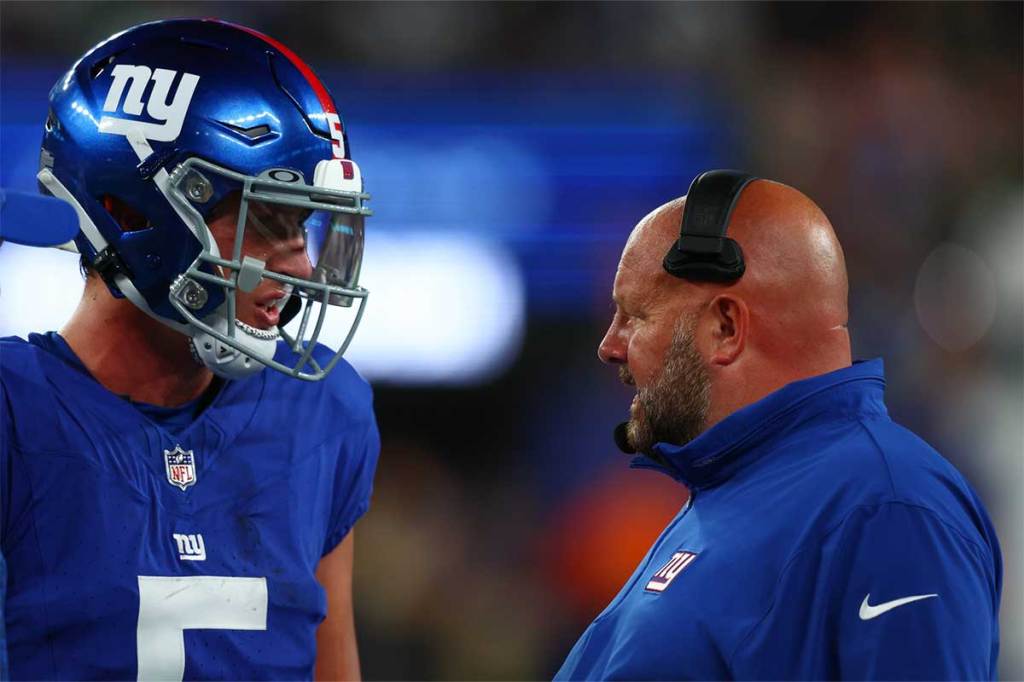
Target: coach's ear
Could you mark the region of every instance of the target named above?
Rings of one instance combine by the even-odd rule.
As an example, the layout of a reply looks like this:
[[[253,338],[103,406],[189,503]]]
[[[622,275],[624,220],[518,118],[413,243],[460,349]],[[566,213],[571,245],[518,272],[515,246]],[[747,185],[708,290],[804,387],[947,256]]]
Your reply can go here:
[[[710,318],[710,333],[708,359],[712,365],[727,366],[736,361],[744,350],[749,327],[749,310],[747,305],[742,299],[727,293],[716,296],[707,307]]]

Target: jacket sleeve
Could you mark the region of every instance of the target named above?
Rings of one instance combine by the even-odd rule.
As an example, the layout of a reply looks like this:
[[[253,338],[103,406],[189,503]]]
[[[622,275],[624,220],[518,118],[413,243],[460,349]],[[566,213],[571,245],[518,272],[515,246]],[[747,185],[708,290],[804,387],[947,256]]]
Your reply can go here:
[[[983,545],[980,535],[972,538],[943,521],[928,509],[894,502],[872,507],[860,508],[847,518],[833,557],[830,602],[836,609],[838,668],[843,679],[994,679],[998,648],[999,552]]]
[[[732,660],[736,677],[803,679],[968,680],[995,678],[998,649],[998,610],[1001,571],[998,548],[989,547],[978,533],[973,536],[951,526],[929,509],[899,502],[889,502],[856,508],[816,546],[802,549],[784,569],[766,614],[739,644]]]

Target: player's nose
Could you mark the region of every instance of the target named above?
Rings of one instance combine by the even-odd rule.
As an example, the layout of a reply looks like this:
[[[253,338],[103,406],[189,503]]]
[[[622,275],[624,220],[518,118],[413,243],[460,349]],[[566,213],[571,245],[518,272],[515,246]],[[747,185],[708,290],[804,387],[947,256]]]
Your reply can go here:
[[[268,263],[268,269],[302,279],[311,279],[313,269],[304,239],[296,238],[284,243],[273,258],[272,265]]]

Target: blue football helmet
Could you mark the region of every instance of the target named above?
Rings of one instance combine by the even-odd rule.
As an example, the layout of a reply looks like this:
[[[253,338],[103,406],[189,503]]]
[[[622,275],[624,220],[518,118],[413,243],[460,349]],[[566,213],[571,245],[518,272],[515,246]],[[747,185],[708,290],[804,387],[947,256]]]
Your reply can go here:
[[[309,67],[283,44],[251,29],[217,20],[182,20],[151,22],[125,30],[92,48],[53,86],[41,152],[39,180],[45,191],[72,203],[82,224],[74,245],[118,297],[125,297],[151,316],[188,336],[197,359],[223,378],[243,378],[267,366],[304,380],[320,380],[334,367],[349,344],[361,318],[368,292],[358,284],[363,249],[364,218],[370,214],[359,167],[350,157],[347,137],[332,97]],[[308,279],[270,271],[263,260],[241,252],[247,228],[271,235],[290,229],[303,238],[313,269]],[[281,285],[275,325],[264,330],[236,318],[237,293],[252,291],[266,278]],[[355,305],[353,320],[333,359],[321,366],[312,355],[329,308]],[[208,225],[215,210],[238,199],[233,252],[221,253]],[[111,200],[130,208],[140,218],[128,226],[111,214]],[[273,357],[280,337],[296,351],[297,361],[284,364]],[[292,216],[293,225],[266,224],[277,212]],[[296,314],[298,329],[290,334],[283,327]]]

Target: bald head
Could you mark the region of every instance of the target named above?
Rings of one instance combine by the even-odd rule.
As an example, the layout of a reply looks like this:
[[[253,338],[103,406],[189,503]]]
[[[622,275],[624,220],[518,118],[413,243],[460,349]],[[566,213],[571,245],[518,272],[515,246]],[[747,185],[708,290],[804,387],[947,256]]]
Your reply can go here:
[[[682,197],[662,205],[643,218],[631,234],[622,257],[622,265],[651,274],[651,284],[685,298],[698,299],[697,292],[709,294],[724,288],[746,299],[754,315],[768,325],[764,332],[772,336],[782,333],[790,344],[816,343],[820,334],[846,328],[848,314],[847,304],[848,284],[843,253],[830,222],[820,208],[804,194],[789,186],[767,180],[755,180],[743,191],[732,213],[727,234],[741,246],[746,267],[743,277],[735,284],[693,283],[670,276],[661,266],[662,259],[677,238],[686,199]]]
[[[670,344],[672,330],[680,319],[693,319],[693,345],[708,366],[711,395],[709,424],[793,381],[831,371],[851,364],[847,328],[847,278],[842,250],[829,221],[820,208],[800,191],[769,180],[755,180],[746,186],[734,208],[726,234],[740,245],[746,268],[739,281],[724,283],[691,281],[674,277],[662,268],[662,260],[678,236],[686,197],[669,202],[645,216],[631,233],[621,259],[615,282],[615,298],[624,316],[634,315],[651,328],[659,324],[658,341],[649,343],[653,356],[647,368],[637,358],[640,339],[622,323],[613,322],[599,352],[603,360],[625,364],[639,386],[643,381],[640,370],[655,378]]]
[[[741,245],[748,269],[737,287],[757,303],[759,309],[789,321],[788,330],[798,335],[802,329],[811,334],[846,326],[848,283],[843,252],[830,223],[820,208],[802,193],[788,186],[760,179],[751,184],[741,196],[732,214],[728,234]]]

